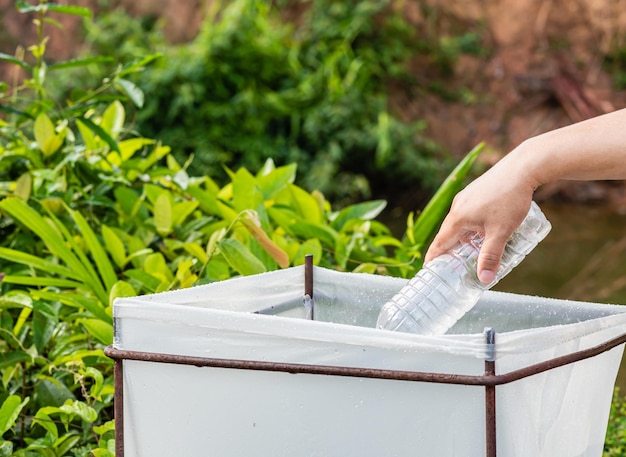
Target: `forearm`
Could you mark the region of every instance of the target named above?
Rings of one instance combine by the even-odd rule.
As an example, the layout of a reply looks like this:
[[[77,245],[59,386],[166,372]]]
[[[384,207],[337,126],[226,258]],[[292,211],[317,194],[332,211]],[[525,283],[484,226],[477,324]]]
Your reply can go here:
[[[502,161],[502,166],[514,167],[519,170],[526,170],[529,181],[534,187],[558,180],[599,180],[626,179],[626,108],[543,134],[525,141]]]

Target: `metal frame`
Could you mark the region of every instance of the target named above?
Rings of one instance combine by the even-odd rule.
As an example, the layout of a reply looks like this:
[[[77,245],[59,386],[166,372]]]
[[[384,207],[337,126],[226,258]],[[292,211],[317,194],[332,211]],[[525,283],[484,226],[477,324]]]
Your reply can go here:
[[[485,390],[486,457],[497,457],[496,424],[496,387],[523,379],[556,368],[599,355],[626,342],[626,333],[596,346],[558,357],[503,374],[496,374],[496,365],[495,358],[487,356],[483,375],[465,375],[349,367],[244,360],[197,357],[123,350],[110,346],[105,349],[105,354],[114,360],[114,404],[116,457],[124,457],[124,408],[123,385],[123,361],[127,360],[208,367],[318,375],[367,378],[473,386],[483,386]],[[313,298],[313,271],[311,258],[307,256],[305,264],[305,295]],[[484,331],[489,354],[495,354],[496,349],[495,331],[489,328]]]

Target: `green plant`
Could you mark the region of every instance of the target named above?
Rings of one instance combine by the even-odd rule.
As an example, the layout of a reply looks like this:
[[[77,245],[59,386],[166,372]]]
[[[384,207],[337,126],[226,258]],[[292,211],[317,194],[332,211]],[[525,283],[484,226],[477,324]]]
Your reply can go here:
[[[622,457],[626,455],[626,401],[620,392],[616,387],[614,394],[605,442],[603,456],[606,457]]]
[[[608,54],[604,56],[604,66],[610,73],[613,79],[613,83],[616,90],[624,90],[626,87],[626,46],[617,46],[608,53]]]
[[[404,123],[388,109],[387,86],[392,78],[407,72],[402,68],[409,55],[412,32],[389,8],[389,1],[340,2],[332,0],[305,1],[306,9],[297,25],[282,20],[280,8],[261,0],[238,0],[231,2],[216,2],[216,8],[206,18],[199,34],[191,43],[163,49],[163,60],[135,81],[151,95],[137,118],[138,128],[144,133],[176,147],[175,155],[181,162],[194,155],[189,172],[223,178],[223,164],[258,169],[269,157],[278,165],[297,162],[300,166],[298,185],[315,188],[337,201],[355,201],[371,195],[374,188],[380,193],[433,190],[450,167],[450,160],[436,145],[424,138],[424,122]]]

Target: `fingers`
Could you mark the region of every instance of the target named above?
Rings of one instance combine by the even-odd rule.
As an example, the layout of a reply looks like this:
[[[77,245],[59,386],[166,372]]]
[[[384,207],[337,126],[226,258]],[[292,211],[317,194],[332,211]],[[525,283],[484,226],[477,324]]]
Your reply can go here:
[[[477,274],[480,281],[485,284],[489,284],[493,282],[499,267],[501,259],[508,237],[507,235],[493,236],[486,234],[478,256],[477,269]]]
[[[455,229],[453,224],[444,219],[441,227],[428,249],[424,258],[424,262],[428,262],[441,255],[451,250],[463,236],[466,232]]]
[[[498,229],[495,233],[487,230],[479,253],[477,265],[477,274],[480,281],[485,284],[492,283],[498,270],[503,252],[512,230],[508,225],[498,225]],[[428,262],[439,256],[444,254],[454,248],[458,242],[462,240],[467,234],[469,230],[456,228],[452,222],[447,222],[445,219],[440,230],[431,244],[424,258],[424,262]]]

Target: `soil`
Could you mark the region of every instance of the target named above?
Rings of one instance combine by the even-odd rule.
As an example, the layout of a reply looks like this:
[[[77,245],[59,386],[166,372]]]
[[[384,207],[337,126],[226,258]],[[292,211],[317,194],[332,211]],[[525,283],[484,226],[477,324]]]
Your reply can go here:
[[[486,142],[488,151],[481,158],[489,166],[526,138],[562,126],[626,106],[626,91],[614,91],[611,77],[603,67],[603,57],[611,48],[626,46],[626,0],[405,0],[396,2],[414,27],[433,29],[432,17],[424,17],[424,5],[438,12],[435,32],[441,37],[452,35],[461,27],[479,30],[489,55],[477,57],[463,54],[455,65],[453,77],[449,79],[450,89],[464,89],[470,100],[448,100],[434,94],[412,94],[402,85],[390,86],[392,110],[406,121],[421,119],[427,120],[427,135],[460,157],[479,142]],[[164,20],[167,38],[174,43],[187,41],[195,36],[210,0],[118,0],[111,2],[125,8],[129,14],[159,16]],[[626,212],[626,189],[623,183],[559,183],[540,189],[536,199],[555,199],[591,203],[607,202],[619,210]],[[14,11],[13,0],[0,0],[0,52],[14,54],[17,45],[32,43],[30,18]],[[66,59],[80,51],[80,22],[68,16],[59,18],[65,28],[51,30],[48,55],[56,60]],[[424,62],[417,58],[409,64],[412,73],[419,76],[425,69]],[[72,3],[97,9],[98,0],[77,0]],[[0,66],[0,79],[7,80],[7,67]]]

